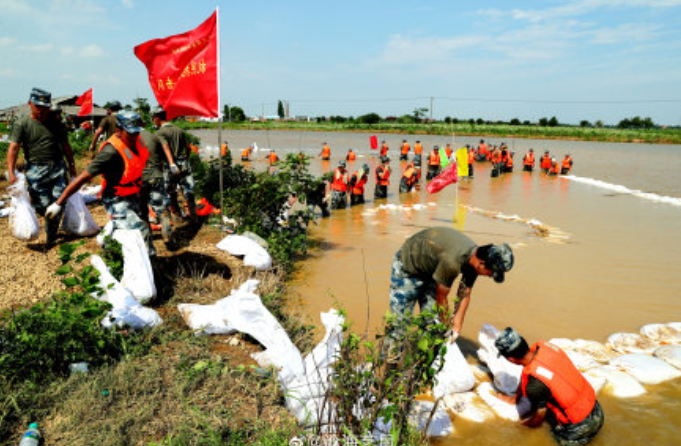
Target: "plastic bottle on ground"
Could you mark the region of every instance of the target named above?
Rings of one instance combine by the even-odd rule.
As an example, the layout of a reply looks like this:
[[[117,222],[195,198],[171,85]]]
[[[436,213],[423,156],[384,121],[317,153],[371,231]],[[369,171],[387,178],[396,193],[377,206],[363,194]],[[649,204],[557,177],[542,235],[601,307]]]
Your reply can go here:
[[[38,423],[31,423],[28,430],[24,434],[18,446],[38,446],[40,441],[40,433],[38,429]]]

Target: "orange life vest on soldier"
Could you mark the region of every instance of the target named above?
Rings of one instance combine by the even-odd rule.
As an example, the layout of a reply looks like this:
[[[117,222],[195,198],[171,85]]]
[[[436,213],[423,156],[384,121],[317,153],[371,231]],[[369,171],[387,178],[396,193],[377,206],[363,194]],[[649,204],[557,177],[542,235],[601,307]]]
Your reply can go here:
[[[475,152],[472,148],[468,153],[468,164],[470,165],[474,163],[476,159],[475,156]]]
[[[364,186],[366,183],[368,178],[364,175],[363,175],[362,171],[358,171],[353,174],[354,180],[354,184],[352,190],[352,195],[364,195]]]
[[[410,186],[414,184],[417,180],[418,178],[416,174],[416,170],[414,166],[410,163],[403,174],[403,178],[407,179],[407,184]]]
[[[564,170],[565,169],[569,170],[571,166],[571,158],[566,156],[563,160],[562,162],[562,166]]]
[[[407,155],[408,154],[410,149],[410,146],[407,142],[403,143],[401,150],[401,154],[403,155]]]
[[[322,151],[322,158],[327,159],[329,159],[330,158],[331,150],[329,146],[328,145],[324,145]]]
[[[453,152],[452,148],[448,146],[449,147],[445,147],[445,152],[447,156],[447,158],[451,158],[452,152]]]
[[[478,151],[479,154],[486,156],[490,153],[489,152],[485,143],[481,143],[479,146]]]
[[[514,164],[512,156],[508,155],[506,161],[506,166],[509,167],[513,167]]]
[[[382,144],[380,152],[380,156],[386,156],[388,151],[388,147],[386,143]]]
[[[416,143],[414,147],[414,153],[417,155],[421,155],[422,153],[422,144],[420,143]]]
[[[431,153],[429,156],[429,165],[433,166],[434,165],[440,165],[440,157],[438,153],[436,152],[431,152]]]
[[[248,158],[250,154],[250,148],[247,148],[243,150],[241,155],[242,159],[244,158]]]
[[[532,376],[544,383],[550,390],[553,398],[549,400],[547,406],[553,413],[560,424],[574,424],[583,421],[593,410],[596,400],[595,392],[589,383],[577,369],[567,355],[557,347],[551,344],[541,341],[532,346],[531,351],[536,353],[530,364],[524,367],[521,376],[521,394],[527,396],[527,385],[529,377]]]
[[[274,164],[275,163],[278,161],[278,157],[276,153],[275,152],[271,152],[269,155],[269,159],[270,165]]]
[[[341,192],[347,192],[347,183],[348,181],[347,172],[341,172],[340,168],[336,168],[334,172],[334,179],[331,185],[332,190],[335,190]]]
[[[375,171],[376,177],[376,181],[379,185],[383,186],[387,186],[391,183],[389,181],[390,171],[389,167],[378,166]]]
[[[147,161],[149,154],[147,149],[141,137],[137,137],[136,149],[138,153],[135,153],[127,147],[116,133],[101,145],[99,151],[103,149],[105,145],[110,144],[117,150],[124,162],[124,171],[118,185],[113,188],[116,196],[123,197],[139,193],[142,183],[142,173]],[[102,190],[106,190],[106,180],[102,180]]]
[[[524,160],[524,165],[533,166],[534,166],[535,161],[534,154],[533,152],[529,152],[525,155]]]
[[[556,161],[552,167],[552,173],[556,174],[560,174],[561,172],[561,167],[560,163],[557,162]]]
[[[492,161],[495,163],[500,163],[502,159],[501,151],[499,150],[492,152]]]
[[[356,159],[356,155],[354,151],[349,151],[347,156],[347,160],[350,161],[354,161]]]
[[[540,168],[545,169],[550,169],[551,167],[551,159],[549,155],[545,155],[541,158],[540,167]]]

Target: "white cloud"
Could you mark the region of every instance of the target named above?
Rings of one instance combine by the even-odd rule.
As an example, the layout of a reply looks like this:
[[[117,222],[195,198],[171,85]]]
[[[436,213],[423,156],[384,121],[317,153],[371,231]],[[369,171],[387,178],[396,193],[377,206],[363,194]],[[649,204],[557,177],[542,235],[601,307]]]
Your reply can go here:
[[[95,44],[92,44],[81,49],[79,53],[80,56],[86,58],[93,58],[100,57],[104,54],[104,50],[103,52],[102,48]]]
[[[413,38],[397,34],[390,37],[382,54],[378,56],[376,63],[380,64],[399,65],[406,65],[426,61],[440,61],[451,58],[458,51],[470,49],[480,45],[486,41],[485,37],[473,35],[457,37],[437,37]]]
[[[7,68],[0,70],[0,77],[14,77],[17,73],[18,72],[14,69],[10,68]]]
[[[53,45],[48,43],[48,44],[25,45],[23,45],[19,46],[19,50],[26,52],[45,52],[49,51],[53,49]]]
[[[62,55],[67,56],[72,55],[75,51],[76,50],[72,47],[61,47],[59,50]]]
[[[638,42],[651,40],[657,37],[659,26],[648,24],[623,24],[617,27],[597,29],[591,32],[592,36],[590,42],[597,44],[616,44],[628,42]]]
[[[13,44],[15,41],[15,39],[11,37],[0,37],[0,46],[5,46]]]
[[[122,0],[122,4],[124,8],[130,9],[134,7],[134,3],[133,0]]]

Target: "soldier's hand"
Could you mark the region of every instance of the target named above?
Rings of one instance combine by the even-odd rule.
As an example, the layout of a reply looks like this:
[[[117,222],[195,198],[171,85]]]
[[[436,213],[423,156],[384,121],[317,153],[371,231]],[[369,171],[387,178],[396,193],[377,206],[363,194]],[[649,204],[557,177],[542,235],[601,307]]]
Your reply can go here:
[[[47,209],[45,214],[45,218],[50,219],[56,218],[60,213],[63,207],[55,202],[50,205]]]
[[[70,171],[71,178],[72,180],[76,178],[76,172],[75,165],[70,165],[69,169]]]
[[[176,175],[180,173],[178,166],[175,164],[171,164],[170,166],[170,170],[171,174]]]
[[[17,180],[17,178],[14,172],[8,172],[8,180],[10,184],[14,184]]]

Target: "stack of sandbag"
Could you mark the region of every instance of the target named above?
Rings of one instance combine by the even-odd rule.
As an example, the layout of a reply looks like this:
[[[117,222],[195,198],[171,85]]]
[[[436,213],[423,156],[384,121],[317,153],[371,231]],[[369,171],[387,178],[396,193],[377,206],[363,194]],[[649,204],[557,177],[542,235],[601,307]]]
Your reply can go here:
[[[446,343],[447,350],[443,358],[444,363],[442,368],[435,376],[435,384],[433,387],[433,396],[437,398],[456,393],[460,393],[470,391],[475,385],[475,377],[470,367],[456,343]],[[435,369],[439,365],[434,365]]]
[[[137,300],[133,297],[132,293],[112,276],[108,268],[102,259],[96,255],[92,255],[91,260],[92,266],[99,271],[99,285],[101,292],[93,295],[94,298],[110,303],[113,308],[107,314],[102,321],[102,326],[106,328],[116,327],[117,328],[123,328],[128,327],[134,329],[140,329],[153,327],[161,324],[162,320],[158,313],[153,309],[145,307]]]
[[[31,205],[27,187],[26,179],[24,173],[16,173],[17,181],[6,189],[11,197],[11,202],[9,214],[9,224],[12,235],[19,240],[28,241],[36,240],[39,236],[40,232],[40,226],[35,211]]]
[[[239,235],[229,235],[216,245],[218,249],[226,251],[235,256],[243,256],[245,266],[252,266],[259,271],[263,271],[272,267],[272,260],[269,254],[260,244],[248,237]]]
[[[510,362],[499,354],[498,350],[495,345],[495,341],[501,332],[493,326],[488,324],[484,324],[481,329],[478,337],[481,347],[477,352],[478,357],[480,361],[486,364],[494,378],[494,386],[500,391],[508,395],[514,395],[520,383],[520,379],[522,372],[522,367],[516,364]]]

